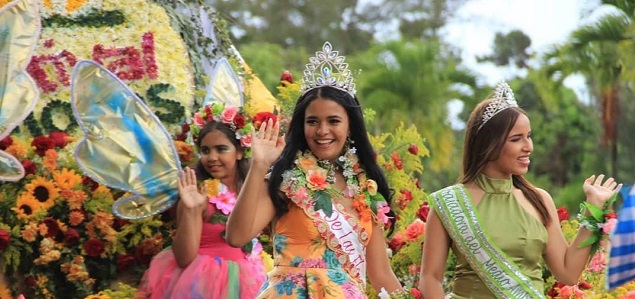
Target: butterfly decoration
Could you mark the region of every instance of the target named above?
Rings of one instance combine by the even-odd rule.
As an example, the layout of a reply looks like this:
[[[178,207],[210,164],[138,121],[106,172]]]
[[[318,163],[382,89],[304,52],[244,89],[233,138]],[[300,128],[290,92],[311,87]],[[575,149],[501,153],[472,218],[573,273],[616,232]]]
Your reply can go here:
[[[8,3],[0,9],[0,140],[9,135],[33,110],[39,97],[39,90],[35,82],[26,71],[38,41],[41,27],[37,1],[19,0]],[[0,181],[17,181],[24,177],[25,173],[23,166],[17,158],[4,151],[0,150]]]
[[[128,192],[132,195],[122,197],[116,200],[113,206],[113,213],[121,218],[130,219],[140,219],[165,211],[173,205],[178,198],[177,182],[178,174],[181,169],[179,158],[170,135],[155,115],[136,94],[111,72],[94,61],[83,60],[76,64],[71,80],[71,104],[74,115],[83,133],[82,137],[75,150],[75,158],[85,174],[102,184]]]
[[[113,212],[116,216],[126,219],[140,219],[160,213],[173,206],[178,199],[178,175],[181,170],[179,158],[171,136],[155,115],[134,92],[111,72],[94,61],[84,60],[76,63],[71,80],[71,104],[74,116],[84,135],[75,149],[75,158],[85,174],[100,183],[130,193],[114,201]],[[220,59],[209,84],[205,104],[218,100],[225,103],[242,103],[242,94],[239,81],[226,59]]]
[[[213,102],[218,101],[222,102],[226,105],[241,107],[244,103],[243,89],[239,79],[235,72],[233,70],[228,60],[224,57],[218,60],[212,71],[212,77],[207,88],[207,93],[202,106],[205,106]]]

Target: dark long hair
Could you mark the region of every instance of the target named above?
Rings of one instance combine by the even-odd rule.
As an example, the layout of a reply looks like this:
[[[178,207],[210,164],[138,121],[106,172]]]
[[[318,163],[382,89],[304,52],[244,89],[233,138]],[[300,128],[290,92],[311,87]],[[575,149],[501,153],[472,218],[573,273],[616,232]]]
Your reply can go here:
[[[478,104],[470,115],[467,124],[463,148],[463,171],[462,175],[459,179],[459,183],[467,183],[475,180],[478,175],[481,174],[487,163],[494,161],[498,158],[510,132],[521,114],[527,115],[525,111],[518,107],[508,108],[498,113],[490,119],[478,130],[482,123],[482,116],[487,106],[493,99],[488,99]],[[549,223],[549,213],[536,188],[522,175],[512,175],[513,184],[516,188],[520,189],[532,205],[539,212],[543,225],[547,226]]]
[[[208,122],[201,129],[197,139],[194,141],[199,152],[201,147],[201,142],[206,135],[214,131],[218,131],[224,134],[236,148],[238,150],[244,153],[245,151],[235,133],[228,125],[221,122]],[[243,156],[243,159],[237,161],[238,174],[238,182],[237,190],[240,190],[249,169],[249,160]],[[211,174],[207,172],[199,159],[195,167],[196,176],[198,181],[201,182],[207,179],[214,178]]]
[[[295,106],[286,136],[286,145],[281,155],[273,166],[268,187],[270,195],[279,217],[288,211],[288,200],[280,193],[279,188],[282,181],[282,174],[293,167],[297,152],[307,150],[308,146],[304,133],[305,112],[309,104],[316,99],[322,99],[331,100],[343,106],[349,119],[350,138],[353,140],[359,160],[369,179],[375,180],[378,185],[378,192],[383,195],[389,205],[391,201],[391,192],[388,186],[386,178],[376,162],[373,149],[370,142],[364,120],[361,106],[357,98],[345,92],[329,86],[325,86],[310,90],[298,99]],[[388,216],[394,217],[392,210]]]

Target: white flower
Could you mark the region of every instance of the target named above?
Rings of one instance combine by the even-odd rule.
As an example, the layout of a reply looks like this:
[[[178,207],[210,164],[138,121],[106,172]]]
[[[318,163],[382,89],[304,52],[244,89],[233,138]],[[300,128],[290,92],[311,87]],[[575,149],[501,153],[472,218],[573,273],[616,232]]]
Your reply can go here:
[[[380,293],[378,295],[379,298],[382,299],[390,299],[390,295],[389,294],[386,290],[386,289],[382,287]]]

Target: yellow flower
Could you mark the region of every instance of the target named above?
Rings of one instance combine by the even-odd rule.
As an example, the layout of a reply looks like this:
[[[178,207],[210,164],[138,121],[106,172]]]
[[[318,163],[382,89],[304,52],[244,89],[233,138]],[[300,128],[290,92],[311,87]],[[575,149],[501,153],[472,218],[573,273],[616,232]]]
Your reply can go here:
[[[220,180],[216,179],[208,179],[203,182],[203,190],[206,197],[213,197],[218,195],[220,191]]]
[[[366,184],[366,188],[368,191],[369,195],[373,196],[377,194],[378,187],[377,183],[373,180],[372,179],[368,179],[365,183]]]
[[[302,155],[299,159],[298,164],[299,168],[306,171],[315,168],[317,164],[317,160],[314,156],[310,155]]]
[[[93,192],[92,190],[92,198],[96,200],[106,201],[108,202],[113,201],[113,197],[111,192],[109,188],[103,185],[99,185]]]
[[[14,142],[13,144],[9,146],[6,150],[6,152],[12,155],[18,159],[19,160],[24,160],[27,156],[28,151],[26,147],[22,144],[18,142]]]
[[[25,225],[21,232],[22,236],[22,240],[23,239],[28,242],[34,242],[37,237],[38,233],[38,230],[37,223],[33,222],[30,222],[26,225]]]
[[[32,218],[38,211],[42,210],[42,206],[39,202],[34,196],[27,192],[23,192],[16,201],[16,206],[11,209],[17,214],[17,218],[23,220],[28,220]]]
[[[42,177],[38,176],[35,179],[25,186],[26,191],[30,193],[40,204],[45,210],[55,205],[55,200],[59,195],[59,190],[53,182],[49,181]]]
[[[61,170],[53,173],[53,179],[58,187],[62,189],[73,189],[82,183],[82,179],[80,175],[76,174],[74,170],[65,168]]]

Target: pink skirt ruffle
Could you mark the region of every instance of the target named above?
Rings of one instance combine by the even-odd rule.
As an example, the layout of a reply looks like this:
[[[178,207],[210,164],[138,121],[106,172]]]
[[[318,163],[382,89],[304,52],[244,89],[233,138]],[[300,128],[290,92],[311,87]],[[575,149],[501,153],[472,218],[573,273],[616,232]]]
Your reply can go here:
[[[139,286],[136,298],[165,299],[226,299],[250,299],[255,298],[265,278],[264,273],[264,267],[261,260],[257,257],[233,261],[212,256],[199,254],[191,264],[185,268],[179,267],[172,250],[168,249],[161,252],[154,257],[149,268],[144,275]]]

